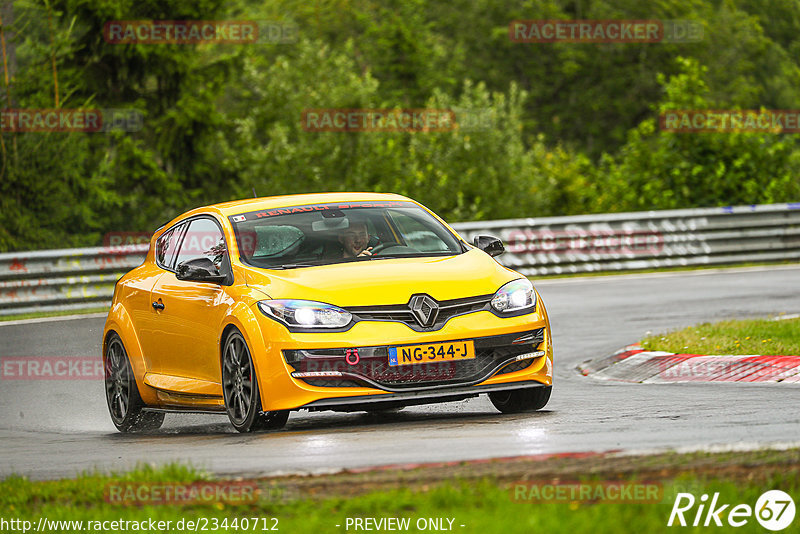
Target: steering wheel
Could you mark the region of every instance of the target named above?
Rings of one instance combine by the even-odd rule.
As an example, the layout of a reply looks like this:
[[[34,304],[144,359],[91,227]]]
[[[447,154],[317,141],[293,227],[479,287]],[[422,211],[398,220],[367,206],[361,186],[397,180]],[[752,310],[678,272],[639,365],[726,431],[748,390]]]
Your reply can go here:
[[[383,252],[395,250],[396,252],[403,251],[410,251],[413,253],[419,252],[419,250],[396,242],[386,243],[378,245],[371,250],[372,255],[379,255]]]
[[[371,254],[374,255],[387,248],[390,247],[399,245],[400,244],[395,242],[392,242],[388,243],[382,243],[372,247]]]

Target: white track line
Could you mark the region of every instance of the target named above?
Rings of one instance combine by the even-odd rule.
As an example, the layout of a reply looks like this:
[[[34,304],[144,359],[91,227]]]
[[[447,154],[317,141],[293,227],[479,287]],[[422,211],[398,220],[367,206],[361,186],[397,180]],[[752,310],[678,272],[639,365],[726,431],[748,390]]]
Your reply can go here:
[[[607,456],[618,457],[661,454],[671,452],[681,454],[701,452],[713,453],[730,452],[746,452],[762,450],[772,450],[781,451],[800,448],[800,441],[790,441],[786,442],[742,442],[727,444],[719,444],[691,445],[673,447],[638,449],[627,449],[617,452],[609,453]]]
[[[6,321],[0,321],[0,327],[5,326],[29,324],[62,321],[81,319],[85,319],[104,318],[108,316],[107,312],[99,312],[95,313],[78,314],[62,316],[46,317],[26,319]]]
[[[625,280],[655,278],[663,278],[683,276],[700,276],[714,274],[732,274],[784,270],[800,270],[800,264],[793,264],[791,265],[767,266],[719,268],[705,268],[692,270],[646,273],[614,274],[567,277],[559,278],[538,278],[534,276],[529,276],[536,286],[564,283],[599,282],[612,282],[620,280]]]

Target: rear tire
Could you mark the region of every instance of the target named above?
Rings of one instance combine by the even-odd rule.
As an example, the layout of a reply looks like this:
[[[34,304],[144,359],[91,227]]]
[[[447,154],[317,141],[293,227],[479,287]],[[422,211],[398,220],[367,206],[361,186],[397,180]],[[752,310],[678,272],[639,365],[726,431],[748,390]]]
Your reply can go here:
[[[105,386],[107,403],[112,421],[120,432],[137,432],[158,430],[162,425],[165,417],[164,413],[143,411],[146,407],[140,396],[128,356],[121,339],[117,333],[111,333],[106,346],[105,363]]]
[[[234,330],[226,338],[223,353],[222,371],[223,393],[226,410],[232,424],[237,431],[243,433],[261,430],[269,430],[280,429],[286,424],[289,414],[288,410],[263,412],[259,389],[252,358],[243,336],[238,330]]]
[[[509,414],[531,412],[541,409],[547,404],[551,395],[552,386],[543,386],[530,388],[489,393],[489,397],[492,403],[500,412]]]

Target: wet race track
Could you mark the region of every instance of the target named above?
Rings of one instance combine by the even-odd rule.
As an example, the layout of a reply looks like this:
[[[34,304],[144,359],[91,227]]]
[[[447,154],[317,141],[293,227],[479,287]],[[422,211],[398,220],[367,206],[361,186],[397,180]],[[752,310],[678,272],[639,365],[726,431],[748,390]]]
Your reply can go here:
[[[547,280],[535,283],[550,312],[555,346],[555,385],[549,405],[538,414],[500,415],[485,396],[454,403],[413,407],[391,415],[292,412],[284,431],[247,435],[236,434],[224,416],[168,415],[161,432],[147,435],[124,435],[116,432],[108,416],[101,380],[0,380],[0,476],[16,473],[39,479],[67,476],[89,469],[118,470],[140,463],[185,462],[223,474],[263,475],[292,472],[328,472],[344,468],[569,452],[677,448],[734,447],[800,442],[800,386],[737,384],[639,384],[609,383],[582,376],[574,369],[579,362],[609,354],[651,332],[659,332],[707,321],[800,312],[800,266],[782,266],[739,269]],[[45,320],[24,324],[0,324],[0,357],[99,356],[104,317]]]

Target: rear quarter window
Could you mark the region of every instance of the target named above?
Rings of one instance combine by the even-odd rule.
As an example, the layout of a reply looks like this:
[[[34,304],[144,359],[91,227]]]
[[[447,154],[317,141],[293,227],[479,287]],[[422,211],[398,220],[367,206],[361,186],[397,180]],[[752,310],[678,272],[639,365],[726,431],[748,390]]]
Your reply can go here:
[[[156,245],[156,260],[158,265],[166,269],[172,269],[174,260],[177,252],[177,246],[180,239],[181,231],[184,225],[178,225],[158,238]]]

